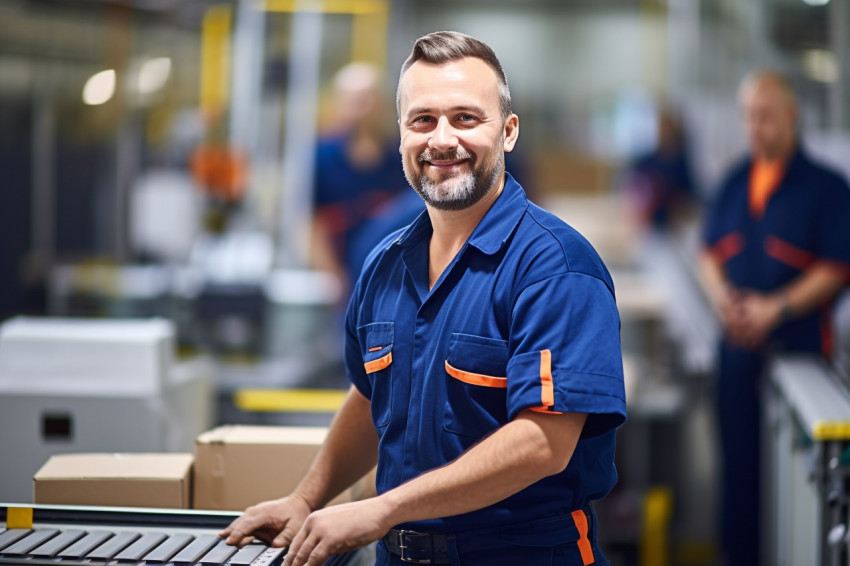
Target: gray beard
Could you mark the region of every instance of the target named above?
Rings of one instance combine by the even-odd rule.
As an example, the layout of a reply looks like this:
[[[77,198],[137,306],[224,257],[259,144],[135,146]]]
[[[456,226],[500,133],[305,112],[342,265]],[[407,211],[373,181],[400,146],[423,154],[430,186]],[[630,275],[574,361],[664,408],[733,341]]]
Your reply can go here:
[[[466,209],[480,201],[495,183],[502,168],[503,158],[501,155],[490,172],[486,171],[485,164],[469,173],[462,174],[460,180],[456,177],[448,177],[436,183],[424,174],[419,177],[416,183],[408,176],[409,182],[426,203],[436,209],[450,211]],[[441,185],[448,180],[454,181],[453,185],[445,192],[441,190]]]

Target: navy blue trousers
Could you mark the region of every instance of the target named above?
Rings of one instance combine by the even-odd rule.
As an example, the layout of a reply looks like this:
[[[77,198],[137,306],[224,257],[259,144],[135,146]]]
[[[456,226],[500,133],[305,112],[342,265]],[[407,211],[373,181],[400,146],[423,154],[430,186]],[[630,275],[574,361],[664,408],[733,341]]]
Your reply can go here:
[[[717,412],[720,432],[721,452],[721,488],[720,533],[727,566],[758,566],[760,561],[761,526],[760,521],[761,428],[760,385],[765,365],[764,353],[738,349],[724,343],[720,348],[720,363],[717,396]]]

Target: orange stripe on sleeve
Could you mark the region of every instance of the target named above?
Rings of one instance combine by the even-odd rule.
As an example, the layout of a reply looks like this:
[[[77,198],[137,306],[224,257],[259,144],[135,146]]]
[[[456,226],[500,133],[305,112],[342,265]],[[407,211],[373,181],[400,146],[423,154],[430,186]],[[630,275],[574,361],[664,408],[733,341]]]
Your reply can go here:
[[[588,527],[587,518],[583,510],[579,509],[570,513],[578,530],[579,537],[577,543],[581,556],[584,566],[592,564],[595,560],[590,542],[588,536]]]
[[[392,361],[392,352],[390,352],[382,357],[372,361],[364,363],[364,366],[367,374],[382,370],[390,365]]]
[[[548,408],[554,406],[554,397],[553,380],[551,368],[551,351],[547,349],[541,351],[540,377],[541,383],[541,405]]]
[[[765,238],[765,251],[771,257],[791,267],[801,271],[806,269],[815,261],[816,257],[813,253],[798,247],[772,235]]]
[[[738,232],[733,232],[721,238],[713,245],[708,248],[708,252],[720,263],[725,263],[730,259],[740,253],[744,247],[744,240],[742,235]]]
[[[448,374],[455,378],[468,384],[498,388],[507,388],[507,378],[490,376],[468,372],[455,368],[446,361],[445,368]]]

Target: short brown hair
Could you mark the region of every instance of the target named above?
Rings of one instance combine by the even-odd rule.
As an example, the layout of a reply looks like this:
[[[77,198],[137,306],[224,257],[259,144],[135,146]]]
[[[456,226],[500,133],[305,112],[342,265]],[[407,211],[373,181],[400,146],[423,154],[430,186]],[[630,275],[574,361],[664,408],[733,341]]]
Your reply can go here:
[[[468,35],[451,31],[440,31],[428,34],[419,38],[415,43],[410,54],[403,64],[400,72],[399,87],[404,73],[415,63],[420,60],[432,64],[438,65],[468,57],[475,57],[485,62],[497,74],[500,111],[502,119],[506,119],[511,113],[511,97],[506,76],[500,62],[491,48],[483,42]],[[397,113],[400,113],[400,90],[397,90],[396,99]]]

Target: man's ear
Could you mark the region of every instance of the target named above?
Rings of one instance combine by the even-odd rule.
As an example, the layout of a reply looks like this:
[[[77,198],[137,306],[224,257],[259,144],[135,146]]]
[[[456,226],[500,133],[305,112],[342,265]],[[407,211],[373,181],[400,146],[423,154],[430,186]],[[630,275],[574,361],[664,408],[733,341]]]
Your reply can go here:
[[[518,117],[516,114],[512,114],[506,119],[503,130],[504,138],[503,148],[505,152],[510,152],[513,150],[519,134],[519,126]]]

